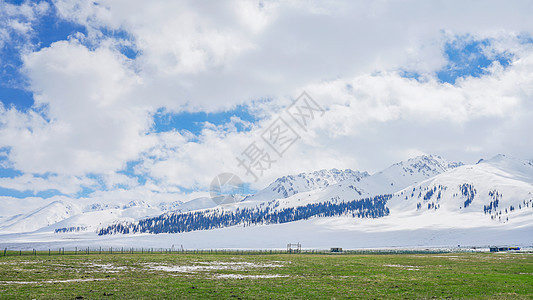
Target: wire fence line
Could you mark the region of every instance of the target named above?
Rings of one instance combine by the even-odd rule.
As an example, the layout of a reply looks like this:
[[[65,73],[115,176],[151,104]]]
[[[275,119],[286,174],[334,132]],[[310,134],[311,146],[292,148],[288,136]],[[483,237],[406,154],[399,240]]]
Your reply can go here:
[[[12,249],[5,248],[2,252],[2,257],[11,256],[48,256],[71,255],[122,255],[143,254],[147,255],[152,254],[162,254],[185,255],[189,254],[218,255],[260,255],[283,254],[288,254],[311,255],[315,254],[324,255],[344,255],[385,254],[438,254],[462,252],[472,252],[472,250],[462,249],[364,249],[336,251],[320,249],[302,249],[298,251],[290,250],[271,249],[259,250],[255,249],[247,250],[225,249],[186,249],[164,248],[142,248],[110,247],[76,247],[68,249],[60,248],[41,250],[34,249],[30,250]]]

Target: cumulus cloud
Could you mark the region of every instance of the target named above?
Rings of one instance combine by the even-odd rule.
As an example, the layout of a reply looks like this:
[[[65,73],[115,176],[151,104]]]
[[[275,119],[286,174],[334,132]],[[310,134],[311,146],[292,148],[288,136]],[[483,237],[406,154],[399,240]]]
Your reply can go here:
[[[451,36],[468,34],[479,38],[492,37],[503,32],[525,32],[533,30],[533,23],[526,12],[531,4],[504,3],[500,1],[459,3],[443,2],[429,4],[415,1],[403,2],[328,1],[324,2],[308,1],[227,1],[206,5],[193,1],[178,2],[166,1],[100,1],[58,0],[54,2],[60,16],[85,26],[92,37],[101,37],[105,31],[123,31],[130,37],[139,54],[135,62],[146,83],[143,96],[157,95],[155,102],[170,109],[179,110],[185,108],[211,111],[255,99],[297,94],[308,83],[360,75],[368,72],[389,71],[401,68],[423,72],[432,72],[446,64],[442,51],[443,42]]]
[[[481,157],[490,156],[497,152],[504,152],[521,157],[528,157],[533,144],[523,138],[527,135],[526,117],[533,114],[531,98],[533,94],[531,74],[533,53],[530,44],[516,50],[515,60],[505,70],[497,61],[491,65],[484,76],[459,79],[455,85],[440,82],[433,76],[418,80],[403,77],[397,72],[384,72],[341,79],[309,85],[305,88],[326,110],[325,114],[310,122],[308,132],[300,131],[301,138],[284,157],[279,158],[277,162],[256,187],[261,187],[282,174],[332,167],[364,169],[376,171],[395,161],[408,158],[422,153],[435,153],[454,159],[474,162]],[[251,142],[260,140],[260,135],[271,122],[280,115],[290,122],[290,118],[281,111],[273,111],[271,116],[264,119],[248,132],[235,132],[221,136],[220,132],[209,129],[204,130],[199,141],[186,141],[167,153],[163,159],[147,163],[144,172],[164,181],[191,187],[205,185],[218,172],[230,170],[245,178],[245,170],[239,168],[235,159]],[[291,123],[292,127],[298,129],[297,124]],[[199,174],[192,177],[188,174]]]
[[[532,118],[532,48],[520,40],[533,31],[532,4],[524,2],[454,2],[278,1],[234,1],[205,4],[194,1],[108,1],[54,0],[53,7],[57,17],[86,27],[86,32],[73,34],[71,39],[52,43],[49,47],[23,53],[23,69],[35,101],[35,106],[25,112],[0,106],[0,148],[10,149],[6,155],[10,167],[23,172],[22,176],[0,180],[0,186],[13,189],[39,191],[55,189],[72,196],[83,187],[97,187],[93,197],[157,197],[168,199],[181,195],[184,189],[205,190],[212,178],[220,172],[234,172],[248,180],[235,159],[277,116],[284,116],[283,109],[305,89],[327,112],[312,122],[307,132],[300,132],[301,138],[253,187],[260,188],[276,177],[290,173],[335,167],[375,171],[414,154],[435,153],[455,159],[472,160],[497,151],[523,156],[530,154],[531,143],[523,141]],[[482,76],[458,79],[454,85],[440,82],[434,74],[448,63],[443,47],[447,42],[465,36],[473,40],[491,40],[482,52],[490,59],[493,53],[509,52],[513,56],[510,65],[505,68],[495,61]],[[168,112],[198,111],[213,112],[229,109],[244,103],[260,117],[244,131],[237,130],[235,118],[227,124],[208,125],[196,137],[182,131],[154,132],[153,116],[159,109]],[[46,3],[15,6],[1,2],[10,16],[26,12],[29,17],[0,19],[0,42],[13,32],[29,33],[34,16],[47,11]],[[402,77],[404,71],[418,73],[418,79]],[[134,55],[124,53],[122,46],[128,46]],[[124,170],[129,162],[133,166],[127,175]]]
[[[135,159],[138,153],[150,146],[152,138],[145,136],[151,125],[150,111],[131,94],[133,87],[139,84],[139,80],[130,69],[121,55],[105,48],[90,50],[73,40],[54,43],[50,47],[24,57],[25,70],[29,78],[35,101],[35,106],[42,114],[33,113],[29,116],[24,114],[18,118],[30,118],[33,124],[24,126],[16,126],[13,121],[6,125],[2,142],[6,146],[12,147],[11,157],[16,168],[25,172],[41,173],[50,172],[77,175],[94,172],[98,173],[119,170],[127,160]],[[17,113],[13,112],[13,118],[17,118]]]

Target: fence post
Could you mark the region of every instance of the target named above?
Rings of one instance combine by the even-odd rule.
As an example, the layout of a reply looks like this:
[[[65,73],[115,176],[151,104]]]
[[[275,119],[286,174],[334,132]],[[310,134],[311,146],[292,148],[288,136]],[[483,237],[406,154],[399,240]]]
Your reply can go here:
[[[5,248],[4,251],[4,256],[6,256],[7,252],[7,248]]]
[[[49,256],[51,256],[51,249],[49,249],[49,250],[48,253],[49,251]]]

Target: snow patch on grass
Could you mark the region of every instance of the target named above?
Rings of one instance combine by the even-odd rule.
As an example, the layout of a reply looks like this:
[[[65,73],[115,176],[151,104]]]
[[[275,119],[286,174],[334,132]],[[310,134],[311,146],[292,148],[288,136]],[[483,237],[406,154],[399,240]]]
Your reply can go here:
[[[209,271],[228,270],[239,271],[258,268],[277,268],[285,266],[278,263],[263,263],[265,264],[246,262],[221,262],[215,261],[213,262],[197,262],[197,265],[190,265],[172,266],[166,265],[144,264],[148,269],[157,271],[174,272],[186,273],[203,272]]]
[[[278,278],[289,277],[289,275],[274,274],[262,275],[254,275],[234,274],[220,274],[216,276],[216,278],[221,279],[261,279]]]
[[[54,283],[65,283],[76,282],[80,282],[101,281],[108,280],[110,279],[96,278],[92,278],[90,279],[77,279],[57,280],[53,280],[33,281],[0,281],[0,284],[7,284],[5,285],[14,284],[33,284]]]
[[[407,265],[391,264],[387,264],[383,266],[389,267],[402,268],[402,269],[411,270],[415,271],[420,270],[421,266],[413,266]]]
[[[89,263],[84,263],[84,265],[98,270],[94,270],[98,272],[116,273],[122,270],[124,270],[128,269],[128,267],[122,266],[116,266],[112,264],[107,264]]]

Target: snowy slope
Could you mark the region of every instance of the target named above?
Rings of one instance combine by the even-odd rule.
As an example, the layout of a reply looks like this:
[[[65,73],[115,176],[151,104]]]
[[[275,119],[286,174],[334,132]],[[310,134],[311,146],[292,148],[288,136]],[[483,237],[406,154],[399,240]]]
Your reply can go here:
[[[170,210],[179,209],[185,210],[192,209],[196,209],[200,205],[192,203],[177,201],[170,203],[161,203],[158,205],[152,205],[148,201],[140,200],[135,200],[127,202],[122,202],[118,201],[114,203],[100,202],[84,203],[85,199],[74,200],[60,199],[45,204],[26,213],[11,215],[5,215],[0,218],[0,232],[4,233],[15,232],[29,232],[39,230],[46,230],[51,231],[61,228],[79,227],[88,230],[94,230],[99,226],[111,223],[118,220],[133,220],[158,215]],[[5,210],[8,213],[14,210]]]
[[[310,203],[325,201],[339,202],[340,201],[348,201],[377,195],[390,194],[394,193],[410,185],[412,185],[462,165],[462,163],[458,163],[450,162],[438,156],[425,155],[397,163],[386,169],[370,176],[366,176],[360,179],[348,178],[335,184],[323,188],[296,194],[285,199],[281,199],[271,204],[279,208],[304,205]]]
[[[80,213],[45,227],[39,229],[38,231],[51,231],[62,230],[85,231],[90,231],[94,232],[99,227],[106,226],[116,222],[128,222],[162,214],[163,212],[157,208],[145,206],[133,206],[121,209],[109,209]]]
[[[309,173],[301,173],[297,175],[290,175],[279,178],[267,187],[246,200],[252,202],[260,202],[278,199],[286,198],[296,194],[316,190],[320,190],[337,183],[348,180],[358,181],[370,175],[366,172],[361,172],[348,169],[344,170],[333,169],[329,170],[322,170]]]
[[[231,210],[244,207],[275,207],[300,206],[311,202],[328,201],[347,201],[373,195],[388,193],[392,190],[439,173],[457,165],[434,156],[421,156],[407,161],[398,163],[381,172],[371,176],[366,172],[332,169],[286,176],[279,178],[263,190],[241,202],[236,200],[220,205],[221,208]],[[12,216],[4,216],[0,221],[0,232],[25,232],[39,229],[52,230],[60,228],[81,227],[90,230],[96,227],[118,221],[138,219],[149,216],[153,216],[171,211],[182,212],[211,209],[217,207],[217,202],[210,198],[204,197],[185,202],[177,201],[169,203],[150,204],[150,199],[130,201],[122,204],[119,198],[114,203],[102,202],[95,202],[83,205],[72,203],[60,205],[63,201],[41,207],[27,214]]]
[[[58,222],[78,214],[82,213],[82,209],[74,203],[63,200],[58,200],[25,214],[18,215],[3,221],[0,225],[0,232],[24,232],[33,231],[38,229]]]
[[[263,226],[239,226],[177,234],[138,234],[98,236],[95,232],[85,232],[66,234],[48,234],[28,233],[4,235],[0,234],[0,248],[17,249],[37,249],[42,250],[64,248],[68,251],[80,246],[94,249],[114,247],[114,249],[122,247],[149,248],[169,248],[182,245],[186,249],[285,249],[288,242],[300,242],[305,249],[330,249],[330,247],[340,247],[344,249],[377,248],[414,248],[443,247],[456,250],[457,245],[465,246],[486,247],[493,245],[519,246],[525,248],[533,249],[533,225],[516,227],[511,223],[502,223],[497,226],[441,228],[433,226],[426,226],[422,223],[428,219],[418,218],[418,222],[408,229],[397,227],[398,223],[391,217],[363,220],[344,217],[332,218],[318,218],[288,223]]]
[[[208,197],[197,198],[186,202],[178,201],[154,203],[151,199],[130,201],[118,199],[113,202],[105,201],[96,201],[88,203],[86,199],[73,200],[62,197],[41,205],[37,205],[42,199],[35,199],[30,203],[31,211],[24,213],[20,213],[20,209],[6,209],[1,211],[6,215],[0,216],[0,233],[42,231],[53,231],[60,228],[69,229],[80,227],[84,230],[96,230],[97,227],[119,221],[131,221],[158,215],[170,211],[184,212],[212,208],[218,204]],[[14,201],[9,199],[8,204]],[[18,205],[15,201],[12,205]]]
[[[482,161],[475,165],[465,165],[441,174],[397,192],[387,205],[391,211],[391,215],[402,215],[406,216],[429,215],[435,220],[440,219],[439,223],[448,223],[452,226],[462,226],[454,222],[451,216],[468,215],[468,226],[483,225],[494,223],[520,222],[532,223],[533,219],[533,166],[530,162],[499,155],[491,159]]]
[[[224,238],[215,239],[221,248],[226,240],[237,246],[239,240],[231,237],[232,233],[255,239],[254,246],[261,247],[260,239],[271,247],[277,240],[276,228],[291,231],[286,233],[286,237],[306,235],[311,241],[314,234],[319,235],[326,244],[334,244],[343,239],[359,236],[380,245],[372,235],[391,238],[382,246],[423,244],[441,245],[441,236],[447,232],[456,232],[458,235],[448,236],[447,241],[489,241],[491,234],[498,234],[502,239],[526,241],[521,236],[526,232],[533,232],[533,162],[516,159],[500,155],[473,165],[449,162],[437,156],[426,155],[401,162],[373,175],[349,170],[340,171],[333,169],[282,177],[257,194],[242,201],[219,206],[210,198],[199,198],[186,202],[177,201],[169,203],[150,204],[149,199],[122,203],[93,203],[83,206],[72,204],[65,201],[57,201],[26,214],[4,217],[0,226],[0,233],[36,231],[22,235],[10,235],[10,239],[20,241],[27,239],[38,240],[44,238],[44,234],[62,228],[85,228],[83,232],[53,235],[55,239],[80,237],[97,240],[95,229],[117,222],[138,220],[150,216],[155,216],[171,211],[180,212],[212,210],[233,210],[244,207],[277,210],[287,207],[296,207],[318,202],[345,202],[375,195],[393,194],[393,198],[386,203],[391,213],[385,217],[374,219],[360,219],[347,216],[309,219],[285,224],[262,226],[256,225],[248,227],[235,226],[230,228],[211,230],[223,234]],[[213,235],[199,231],[176,235],[167,235],[171,240],[183,236],[202,245],[218,246],[200,242],[202,237]],[[417,238],[411,236],[415,231],[425,235]],[[476,239],[476,234],[483,234],[483,239]],[[264,233],[268,236],[253,236]],[[119,241],[118,237],[109,239]]]
[[[389,193],[393,193],[403,188],[413,184],[419,182],[448,171],[460,166],[464,164],[460,162],[451,162],[444,159],[439,156],[429,155],[422,155],[408,160],[397,163],[384,170],[373,175],[363,182],[366,191],[374,194],[379,193],[384,194]]]

